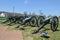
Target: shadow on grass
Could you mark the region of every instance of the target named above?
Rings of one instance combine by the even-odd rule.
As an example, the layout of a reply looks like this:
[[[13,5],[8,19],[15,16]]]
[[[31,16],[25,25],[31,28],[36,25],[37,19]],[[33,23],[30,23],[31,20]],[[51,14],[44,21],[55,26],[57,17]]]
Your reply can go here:
[[[60,30],[56,30],[56,31],[60,31]]]
[[[40,37],[46,38],[50,38],[50,36],[42,36]]]
[[[52,32],[52,30],[48,28],[44,28],[43,32],[44,31],[51,30]],[[58,29],[53,32],[57,31],[60,31],[60,29]]]

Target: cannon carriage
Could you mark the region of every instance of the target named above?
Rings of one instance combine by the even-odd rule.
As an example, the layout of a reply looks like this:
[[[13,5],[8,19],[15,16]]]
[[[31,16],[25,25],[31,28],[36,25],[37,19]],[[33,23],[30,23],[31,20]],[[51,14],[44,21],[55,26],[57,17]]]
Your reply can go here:
[[[53,32],[57,31],[58,26],[59,24],[59,20],[57,16],[52,16],[54,17],[45,18],[47,19],[42,20],[42,23],[37,30],[34,31],[33,34],[38,33],[40,29],[41,31],[42,27],[43,29],[45,25],[50,24],[51,25],[51,29]]]

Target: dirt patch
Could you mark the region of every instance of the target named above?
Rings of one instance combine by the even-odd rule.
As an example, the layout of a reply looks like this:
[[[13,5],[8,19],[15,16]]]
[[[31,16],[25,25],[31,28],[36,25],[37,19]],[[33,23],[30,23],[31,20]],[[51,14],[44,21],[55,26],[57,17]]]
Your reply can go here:
[[[22,33],[22,31],[18,30],[7,30],[7,27],[0,26],[0,40],[23,40]]]

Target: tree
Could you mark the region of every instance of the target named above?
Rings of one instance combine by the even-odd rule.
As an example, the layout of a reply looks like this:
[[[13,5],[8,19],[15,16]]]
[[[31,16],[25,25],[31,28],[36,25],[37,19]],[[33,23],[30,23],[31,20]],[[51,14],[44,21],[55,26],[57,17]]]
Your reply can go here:
[[[24,13],[25,18],[29,16],[28,15],[26,11]]]
[[[40,10],[39,12],[41,17],[42,16],[44,15],[42,11]]]

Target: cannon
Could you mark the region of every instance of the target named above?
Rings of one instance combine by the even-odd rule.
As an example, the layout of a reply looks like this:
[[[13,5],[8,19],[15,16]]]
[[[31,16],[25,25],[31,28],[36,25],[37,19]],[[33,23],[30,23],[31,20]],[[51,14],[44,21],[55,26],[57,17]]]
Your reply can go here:
[[[31,17],[28,17],[23,20],[23,24],[22,22],[19,26],[17,26],[18,29],[20,26],[21,24],[22,26],[29,22],[28,26],[29,25],[34,27],[36,25],[37,21],[36,17],[34,16]]]
[[[17,17],[19,16],[14,16],[12,17],[7,17],[5,21],[1,22],[3,23],[7,23],[5,24],[10,25],[13,23],[18,23],[19,24],[23,22],[22,20],[25,18],[22,16]]]
[[[38,28],[38,29],[33,32],[32,34],[38,33],[40,29],[41,30],[45,25],[50,24],[51,24],[51,29],[53,32],[57,30],[59,22],[58,17],[56,16],[52,16],[54,17],[51,17],[44,19],[42,23]]]

